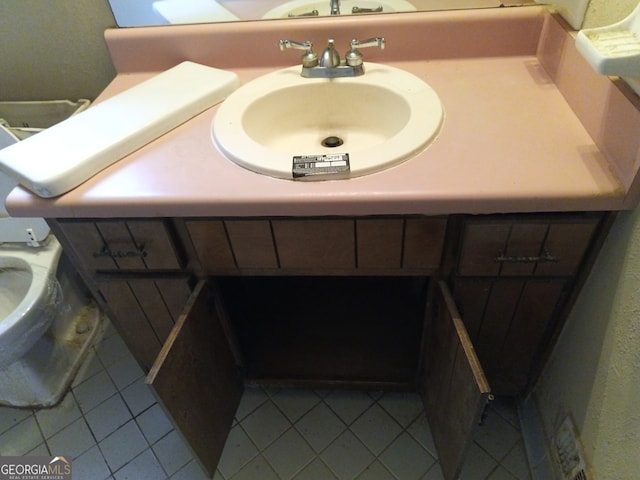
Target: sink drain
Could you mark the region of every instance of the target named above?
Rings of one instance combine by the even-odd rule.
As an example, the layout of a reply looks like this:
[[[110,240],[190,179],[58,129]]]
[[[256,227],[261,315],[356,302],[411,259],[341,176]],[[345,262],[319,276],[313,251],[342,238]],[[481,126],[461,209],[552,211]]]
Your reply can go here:
[[[329,136],[324,139],[321,141],[322,146],[330,148],[334,148],[342,145],[344,142],[340,137],[334,136]]]

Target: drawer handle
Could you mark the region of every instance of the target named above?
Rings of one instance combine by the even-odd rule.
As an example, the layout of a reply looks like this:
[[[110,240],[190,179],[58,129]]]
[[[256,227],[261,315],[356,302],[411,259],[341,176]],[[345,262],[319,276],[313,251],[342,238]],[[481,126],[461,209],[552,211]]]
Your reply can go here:
[[[500,252],[494,260],[495,262],[508,263],[537,263],[554,262],[558,262],[559,259],[545,250],[542,255],[536,256],[508,256],[503,253],[505,252]]]
[[[92,253],[94,258],[102,258],[106,257],[111,258],[130,258],[135,257],[144,258],[148,255],[143,245],[141,245],[135,250],[131,250],[127,251],[117,250],[113,251],[108,248],[104,246],[101,251]]]

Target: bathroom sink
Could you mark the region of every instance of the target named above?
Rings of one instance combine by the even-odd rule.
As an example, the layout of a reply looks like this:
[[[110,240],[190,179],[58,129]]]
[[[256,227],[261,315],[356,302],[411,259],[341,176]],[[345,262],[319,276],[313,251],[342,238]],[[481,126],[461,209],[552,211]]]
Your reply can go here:
[[[212,123],[212,137],[215,145],[227,158],[241,166],[259,173],[285,179],[320,180],[361,176],[380,171],[408,160],[426,148],[436,137],[443,120],[443,109],[439,98],[433,89],[418,77],[395,67],[367,62],[365,75],[348,78],[302,78],[299,66],[287,68],[264,75],[240,87],[221,104]]]
[[[267,19],[308,16],[315,10],[318,16],[323,16],[330,15],[330,0],[292,0],[276,7],[264,14],[262,18]],[[382,6],[381,12],[397,12],[416,11],[416,7],[406,0],[342,0],[340,4],[340,9],[341,15],[357,13],[370,13],[369,10],[376,10]],[[360,9],[360,11],[354,11],[354,7]]]

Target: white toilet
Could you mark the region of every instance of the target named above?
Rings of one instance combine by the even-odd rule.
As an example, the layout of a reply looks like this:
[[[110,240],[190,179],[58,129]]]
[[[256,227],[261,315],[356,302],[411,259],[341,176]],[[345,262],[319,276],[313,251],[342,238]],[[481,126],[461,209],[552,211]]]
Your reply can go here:
[[[62,249],[43,218],[10,218],[3,202],[16,185],[14,180],[0,171],[0,404],[15,406],[48,406],[56,404],[63,396],[82,363],[88,349],[95,340],[102,322],[100,312],[92,300],[85,293],[66,260],[61,262]],[[0,149],[18,141],[8,130],[0,126]]]

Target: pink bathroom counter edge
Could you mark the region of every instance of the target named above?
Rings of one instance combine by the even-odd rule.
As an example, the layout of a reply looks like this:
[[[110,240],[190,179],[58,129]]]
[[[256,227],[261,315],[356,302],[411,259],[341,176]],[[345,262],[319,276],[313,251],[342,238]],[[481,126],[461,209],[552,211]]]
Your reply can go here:
[[[216,105],[101,172],[72,191],[55,199],[42,199],[18,187],[9,197],[7,205],[13,215],[67,218],[82,217],[231,216],[287,216],[484,213],[550,211],[617,210],[631,207],[627,194],[634,187],[623,178],[583,124],[557,84],[557,73],[545,70],[530,37],[540,33],[546,12],[534,7],[488,11],[415,14],[400,22],[400,15],[387,15],[368,23],[367,31],[386,35],[390,44],[406,45],[411,51],[389,49],[370,55],[372,61],[381,61],[414,73],[431,85],[442,99],[446,118],[438,138],[423,153],[386,171],[348,180],[301,182],[273,178],[248,171],[224,158],[215,148],[210,137],[211,122],[216,112]],[[98,99],[105,99],[185,59],[235,70],[243,82],[296,61],[279,52],[252,69],[229,64],[239,60],[226,52],[216,60],[203,59],[203,36],[214,35],[215,25],[155,29],[135,29],[113,32],[110,46],[119,74]],[[431,43],[442,43],[451,31],[475,33],[476,21],[495,32],[498,38],[489,39],[488,54],[477,54],[473,38],[463,41],[446,54],[430,44],[422,47],[415,28],[429,31]],[[296,22],[266,21],[261,34],[271,49],[276,50],[272,36],[301,39]],[[316,18],[307,35],[320,35],[328,28],[347,38],[349,28],[362,28],[349,19],[328,24]],[[144,48],[152,48],[145,58],[138,59],[138,72],[131,67]],[[521,22],[520,26],[500,28],[510,18]],[[174,40],[158,47],[157,36]],[[234,32],[247,28],[248,23],[239,23]],[[175,59],[177,50],[192,52]],[[504,33],[511,28],[520,28],[520,33]],[[157,48],[165,53],[154,58]],[[513,42],[509,34],[523,42]],[[434,50],[428,54],[414,50]],[[459,55],[454,49],[468,50]]]

